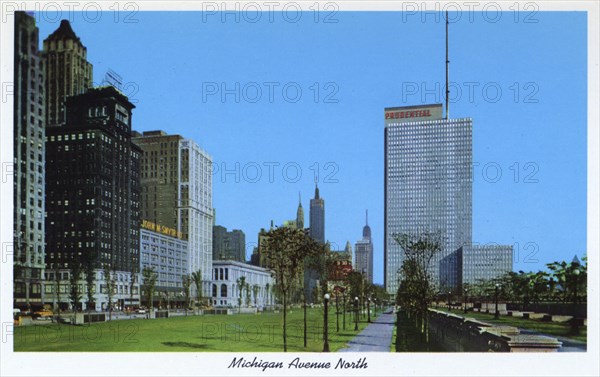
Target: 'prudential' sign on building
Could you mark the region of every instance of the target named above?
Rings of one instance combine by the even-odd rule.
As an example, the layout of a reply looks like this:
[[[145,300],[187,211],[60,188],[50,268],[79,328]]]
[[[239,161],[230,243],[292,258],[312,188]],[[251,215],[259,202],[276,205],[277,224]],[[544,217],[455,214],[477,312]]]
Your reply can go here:
[[[443,111],[442,104],[431,104],[429,105],[410,106],[402,107],[385,108],[384,113],[386,124],[391,123],[410,122],[414,121],[437,120],[442,119],[443,115],[442,114]]]

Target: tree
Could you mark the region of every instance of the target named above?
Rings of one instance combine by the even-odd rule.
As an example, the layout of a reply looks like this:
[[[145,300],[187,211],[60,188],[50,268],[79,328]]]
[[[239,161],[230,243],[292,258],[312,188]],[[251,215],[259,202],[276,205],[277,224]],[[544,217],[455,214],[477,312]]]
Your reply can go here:
[[[269,306],[271,302],[270,298],[271,292],[271,287],[269,283],[266,283],[265,288],[266,302],[266,306]]]
[[[544,296],[547,296],[548,289],[549,275],[546,271],[538,271],[536,272],[532,272],[528,274],[530,290],[530,293],[533,303],[536,304],[540,302]]]
[[[85,264],[85,278],[86,282],[87,304],[88,315],[89,314],[94,303],[95,279],[94,260],[91,258],[87,258]]]
[[[287,315],[288,299],[294,284],[293,281],[298,278],[304,258],[304,252],[303,247],[306,235],[303,230],[284,227],[278,227],[267,232],[266,245],[264,252],[264,256],[268,266],[271,268],[271,272],[276,283],[278,292],[281,294],[283,311],[283,350],[287,353]]]
[[[374,283],[371,287],[372,297],[373,300],[377,300],[373,302],[378,304],[377,305],[381,306],[385,302],[387,301],[388,297],[387,291],[386,291],[384,286],[375,284]]]
[[[158,275],[157,274],[152,267],[145,267],[142,271],[143,283],[144,287],[144,291],[146,298],[146,302],[149,310],[153,308],[153,300],[154,292]]]
[[[349,295],[354,301],[354,297],[359,297],[360,300],[363,296],[364,288],[364,278],[363,274],[357,271],[351,271],[346,278],[346,280],[349,290]]]
[[[112,315],[113,305],[112,301],[114,294],[115,285],[116,285],[108,265],[105,265],[104,270],[104,279],[106,290],[107,298],[107,302],[109,314],[109,321],[112,320]]]
[[[245,288],[245,303],[246,307],[249,307],[251,302],[251,287],[249,283],[246,283]]]
[[[328,244],[323,244],[315,240],[311,237],[305,236],[302,240],[302,248],[304,256],[304,261],[301,266],[306,270],[315,272],[320,278],[321,289],[323,293],[327,292],[328,278],[333,259]],[[304,347],[307,348],[307,292],[305,288],[301,288],[303,300],[303,331]],[[321,297],[321,293],[319,287],[315,286],[312,293],[313,301],[318,302]],[[303,283],[304,271],[298,273]]]
[[[587,257],[582,257],[585,264],[581,264],[577,259],[569,263],[564,261],[560,262],[556,261],[546,265],[550,271],[551,280],[557,291],[557,298],[564,303],[578,301],[581,299],[585,298],[587,290]],[[579,273],[575,273],[576,269]]]
[[[258,295],[260,290],[260,286],[258,284],[254,284],[256,285],[253,285],[252,290],[253,294],[254,302],[255,307],[258,307]]]
[[[335,266],[336,257],[330,249],[329,243],[323,244],[313,240],[311,237],[306,237],[304,247],[308,268],[312,269],[317,272],[321,286],[320,289],[321,296],[328,292],[328,284],[330,276],[333,276],[333,270]]]
[[[244,288],[246,287],[246,283],[245,280],[246,280],[245,276],[242,276],[237,279],[238,291],[239,296],[238,299],[238,313],[241,313],[242,298],[243,296]]]
[[[57,314],[57,322],[60,323],[60,306],[61,294],[60,285],[61,277],[61,273],[58,267],[57,267],[55,271],[55,288],[57,304],[56,306]]]
[[[79,282],[81,275],[81,266],[80,261],[76,260],[70,264],[70,287],[69,298],[72,304],[74,316],[74,320],[73,322],[74,324],[78,307],[82,297],[82,294],[79,288]]]
[[[188,306],[189,308],[190,296],[190,289],[192,282],[192,278],[188,275],[182,275],[182,284],[185,302],[184,304],[185,312],[186,317],[187,316]]]
[[[136,281],[136,277],[135,268],[131,271],[130,278],[130,285],[129,289],[130,295],[130,304],[133,305],[134,289]]]
[[[201,304],[202,296],[202,274],[201,269],[191,273],[191,278],[194,284],[196,295],[196,305],[199,311],[199,309]]]
[[[428,307],[433,300],[436,294],[430,271],[432,259],[441,251],[441,236],[437,233],[424,232],[413,234],[393,234],[394,241],[403,249],[404,259],[399,271],[400,282],[397,294],[397,304],[414,318],[418,327],[420,327],[422,333],[427,334],[428,318]]]
[[[501,277],[500,281],[504,289],[505,294],[508,298],[510,300],[514,302],[521,302],[521,309],[525,311],[525,307],[528,305],[529,295],[529,288],[528,277],[526,273],[522,271],[517,272],[511,271]]]

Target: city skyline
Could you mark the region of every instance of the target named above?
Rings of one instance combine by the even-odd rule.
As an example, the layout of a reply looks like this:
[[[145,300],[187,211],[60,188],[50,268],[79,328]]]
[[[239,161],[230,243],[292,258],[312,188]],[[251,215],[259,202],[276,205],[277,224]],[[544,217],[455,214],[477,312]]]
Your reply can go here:
[[[362,229],[364,208],[371,208],[375,258],[375,282],[382,283],[383,257],[383,126],[377,120],[382,107],[433,102],[435,94],[421,93],[421,83],[430,89],[443,80],[443,22],[420,23],[420,18],[401,23],[399,14],[370,15],[364,13],[338,14],[338,25],[299,23],[300,32],[284,21],[272,24],[219,23],[193,24],[194,14],[137,13],[140,22],[135,25],[105,21],[92,24],[76,18],[71,26],[88,50],[88,59],[94,66],[94,82],[98,84],[107,68],[115,68],[131,86],[122,90],[136,102],[133,128],[137,131],[160,129],[195,140],[215,158],[214,201],[220,225],[245,231],[250,245],[260,228],[267,228],[271,218],[278,224],[293,216],[297,204],[295,192],[311,193],[316,169],[322,196],[327,198],[326,238],[338,247],[356,239]],[[583,257],[586,246],[586,169],[577,170],[572,166],[586,166],[585,101],[585,19],[576,14],[553,15],[541,12],[537,25],[502,21],[496,25],[480,20],[451,23],[451,82],[456,79],[463,91],[463,100],[451,104],[451,117],[469,116],[475,118],[474,143],[473,242],[517,245],[514,270],[535,270],[556,259],[569,260],[576,254]],[[433,45],[417,52],[414,61],[400,63],[402,77],[390,80],[394,66],[379,59],[363,80],[345,78],[357,72],[363,57],[373,57],[374,48],[385,48],[379,37],[394,33],[394,21],[411,33],[407,46]],[[235,94],[227,95],[224,102],[217,95],[207,95],[212,83],[251,89],[250,82],[298,83],[305,95],[295,104],[279,96],[271,103],[264,98],[256,103],[247,102],[251,92],[240,90],[240,101],[235,103]],[[503,36],[518,40],[524,36],[547,32],[554,36],[558,31],[548,25],[559,22],[575,26],[537,46],[514,44],[514,58],[492,53],[487,56],[473,54],[472,29],[482,27],[499,47]],[[291,73],[273,67],[293,63],[299,56],[295,49],[282,48],[265,61],[266,53],[286,37],[294,37],[299,46],[316,44],[318,55],[331,64],[326,67],[291,65]],[[150,38],[150,27],[158,24],[176,31],[170,36],[151,34],[161,48],[158,58],[133,45],[125,49],[112,33],[131,33],[131,40]],[[488,83],[491,91],[498,85],[505,93],[497,103],[485,100],[479,91],[473,104],[467,99],[468,82]],[[193,42],[217,55],[213,60],[199,59],[194,67],[168,58],[175,55],[175,47],[189,59],[195,55],[184,47]],[[245,62],[243,75],[233,63],[226,43],[238,43],[242,33],[248,33],[249,47],[237,47],[236,52],[256,59]],[[539,59],[562,46],[574,52],[543,63],[541,71],[520,63],[526,58]],[[356,53],[332,47],[330,52],[321,49],[341,34],[344,47],[356,37]],[[356,22],[376,22],[382,23],[359,36],[348,28]],[[42,19],[38,23],[42,40],[58,27],[60,20],[52,23]],[[342,63],[335,54],[348,58],[360,58],[338,73],[330,67]],[[486,70],[493,61],[509,68],[490,77]],[[166,90],[182,94],[177,105],[160,92]],[[99,28],[108,34],[106,40],[117,44],[112,52],[98,35]],[[568,116],[550,111],[559,104],[573,109]],[[283,34],[268,42],[263,36],[275,27]],[[379,88],[374,99],[360,107],[370,89]],[[320,90],[319,103],[314,104],[312,86],[316,81]],[[314,42],[310,34],[329,32],[325,41]],[[556,137],[547,128],[559,133],[563,124],[576,124]],[[153,65],[136,71],[139,61],[153,61]],[[325,97],[334,92],[338,103],[325,103]],[[292,178],[298,165],[303,173],[296,183]],[[349,153],[357,142],[363,144],[360,153]],[[194,85],[177,78],[182,75],[192,76]],[[253,181],[257,167],[263,169],[259,180]],[[283,166],[289,166],[287,181],[282,176]],[[569,154],[553,154],[557,148],[569,150]],[[239,163],[238,176],[229,172]],[[571,236],[564,241],[559,228]],[[415,83],[417,94],[407,95]],[[495,182],[498,167],[503,173]],[[275,137],[280,145],[267,142]],[[268,178],[272,166],[274,182]],[[513,103],[519,87],[519,101]],[[551,89],[561,88],[560,96]],[[559,65],[560,75],[552,72]],[[309,35],[300,38],[305,28]],[[533,196],[540,201],[528,203]],[[170,110],[159,113],[153,108]]]

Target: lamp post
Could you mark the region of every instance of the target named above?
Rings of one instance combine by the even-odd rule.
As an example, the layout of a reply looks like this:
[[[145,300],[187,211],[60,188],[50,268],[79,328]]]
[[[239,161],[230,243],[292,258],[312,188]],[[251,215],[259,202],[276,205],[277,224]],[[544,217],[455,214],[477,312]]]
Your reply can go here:
[[[365,301],[366,277],[365,279],[366,273],[366,269],[362,268],[362,277],[360,287],[360,302],[359,309],[360,307],[359,314],[359,319],[365,318],[364,317],[364,313],[365,305],[366,299]]]
[[[367,307],[368,319],[368,323],[371,323],[370,308],[370,302],[371,300],[369,296],[367,299]]]
[[[336,328],[336,332],[339,332],[339,293],[340,292],[336,291]]]
[[[357,331],[358,331],[358,310],[359,308],[358,303],[359,299],[356,295],[355,300],[355,326],[354,330]]]
[[[328,335],[328,302],[330,298],[330,296],[327,292],[324,296],[324,341],[323,352],[329,352]]]
[[[468,291],[466,287],[464,290],[464,303],[465,301],[464,310],[465,315],[468,311],[467,304],[467,291]]]
[[[448,291],[448,300],[447,304],[448,308],[448,311],[451,311],[451,291]]]
[[[499,319],[498,299],[498,296],[500,285],[498,282],[496,285],[495,283],[495,310],[494,319]]]

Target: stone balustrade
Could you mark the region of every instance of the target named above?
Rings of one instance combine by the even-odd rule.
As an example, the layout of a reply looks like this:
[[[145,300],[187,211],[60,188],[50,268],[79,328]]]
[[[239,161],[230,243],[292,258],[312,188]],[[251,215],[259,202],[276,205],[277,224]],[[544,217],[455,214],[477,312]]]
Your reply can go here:
[[[445,349],[450,352],[556,352],[563,344],[556,339],[551,337],[539,335],[521,334],[518,328],[510,326],[498,326],[474,319],[436,310],[429,309],[429,335]]]

